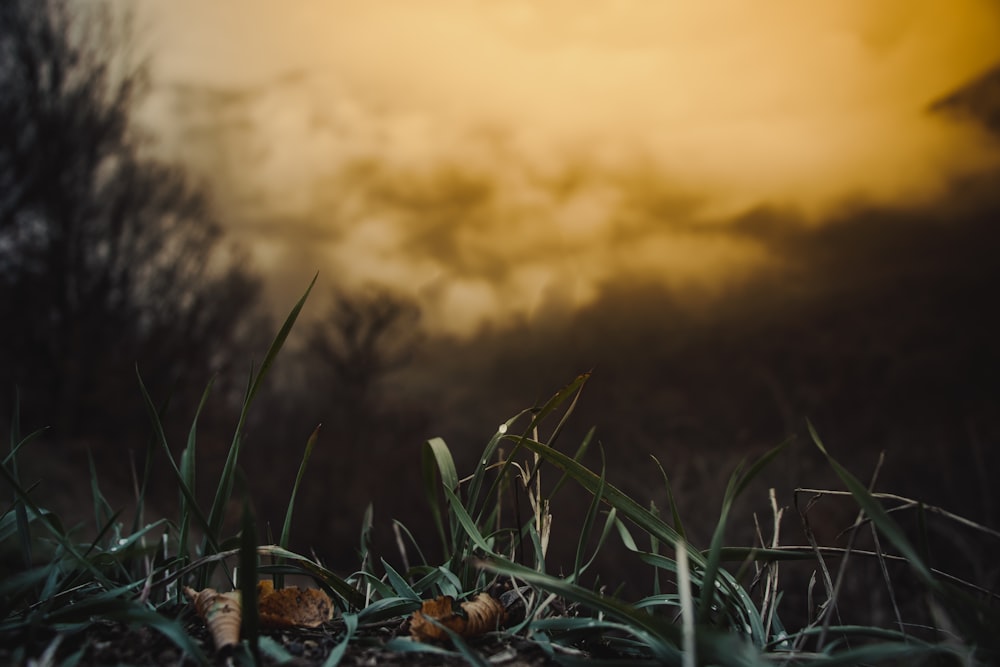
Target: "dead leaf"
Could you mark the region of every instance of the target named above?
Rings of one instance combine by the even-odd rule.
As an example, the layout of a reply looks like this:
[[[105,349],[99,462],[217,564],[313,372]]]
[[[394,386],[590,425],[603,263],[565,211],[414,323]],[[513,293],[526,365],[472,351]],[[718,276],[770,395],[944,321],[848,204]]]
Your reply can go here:
[[[215,589],[209,588],[198,591],[186,586],[183,588],[185,594],[192,602],[198,615],[205,621],[217,649],[222,649],[239,643],[242,609],[240,592],[218,593]]]
[[[506,612],[501,603],[487,593],[481,593],[473,599],[462,602],[456,611],[453,597],[445,596],[423,602],[420,610],[414,612],[411,618],[410,629],[411,637],[418,641],[440,641],[448,638],[447,632],[427,619],[431,619],[466,638],[478,636],[502,626],[506,619]]]
[[[276,591],[271,580],[263,580],[258,583],[258,606],[260,622],[263,627],[279,628],[300,627],[316,627],[331,619],[333,614],[333,605],[328,595],[322,590],[309,588],[287,587]]]

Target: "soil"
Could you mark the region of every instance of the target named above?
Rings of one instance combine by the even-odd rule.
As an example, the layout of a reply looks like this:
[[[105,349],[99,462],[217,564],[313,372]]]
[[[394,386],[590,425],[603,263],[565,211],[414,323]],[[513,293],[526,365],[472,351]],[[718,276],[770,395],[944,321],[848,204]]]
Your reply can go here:
[[[195,666],[194,660],[182,656],[181,650],[169,639],[157,631],[147,627],[131,627],[119,622],[98,621],[84,633],[59,639],[54,635],[38,637],[28,646],[23,641],[15,645],[0,645],[0,665],[27,664],[59,664],[79,652],[79,667],[92,667],[108,665],[161,666]],[[384,645],[394,637],[409,637],[408,621],[395,620],[389,623],[361,626],[340,664],[349,667],[367,667],[377,665],[414,665],[425,667],[468,665],[467,661],[448,645],[439,646],[454,652],[453,656],[430,653],[403,653],[387,649]],[[266,650],[262,650],[262,664],[295,667],[321,665],[344,635],[344,623],[337,619],[315,629],[300,629],[263,632],[261,638],[268,637],[291,656],[291,660],[280,660]],[[539,667],[555,664],[537,644],[521,638],[492,633],[468,641],[490,664],[499,667]],[[215,665],[253,664],[232,650],[216,651],[200,619],[192,618],[185,628]],[[47,648],[55,650],[48,662],[43,656]]]

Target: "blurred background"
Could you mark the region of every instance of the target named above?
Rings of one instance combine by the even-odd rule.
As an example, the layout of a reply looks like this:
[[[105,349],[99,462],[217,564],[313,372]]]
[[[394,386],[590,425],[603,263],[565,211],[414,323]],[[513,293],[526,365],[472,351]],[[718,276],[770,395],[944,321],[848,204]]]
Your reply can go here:
[[[709,1],[696,3],[436,0],[368,2],[8,0],[0,12],[0,427],[19,414],[22,432],[48,427],[23,458],[41,496],[78,514],[89,491],[88,455],[122,504],[132,495],[132,468],[142,470],[151,433],[135,370],[163,409],[171,443],[179,453],[203,389],[216,377],[199,429],[200,494],[207,499],[229,444],[246,378],[284,317],[318,270],[318,283],[250,418],[242,461],[260,516],[278,531],[305,441],[319,422],[324,426],[300,495],[292,546],[317,550],[333,567],[354,569],[362,514],[374,503],[376,543],[392,545],[391,518],[400,519],[434,548],[420,485],[420,448],[427,437],[442,436],[467,472],[502,420],[543,401],[582,372],[593,371],[561,443],[570,452],[592,426],[607,456],[608,479],[644,501],[669,506],[654,454],[666,470],[694,541],[707,545],[730,470],[791,436],[794,443],[742,503],[730,542],[753,540],[752,512],[768,513],[767,486],[788,506],[795,486],[837,486],[805,434],[810,419],[834,454],[865,480],[885,451],[877,489],[917,497],[996,528],[1000,382],[998,289],[1000,231],[1000,6],[990,0]],[[165,475],[150,490],[163,513],[177,500]],[[831,534],[853,521],[853,510],[830,505]],[[574,530],[569,511],[554,523]]]

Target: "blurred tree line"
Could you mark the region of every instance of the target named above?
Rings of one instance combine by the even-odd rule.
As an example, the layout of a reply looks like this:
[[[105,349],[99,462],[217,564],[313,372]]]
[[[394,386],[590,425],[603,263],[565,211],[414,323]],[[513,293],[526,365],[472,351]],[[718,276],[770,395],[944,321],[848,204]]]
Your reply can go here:
[[[23,429],[50,427],[45,440],[54,444],[52,464],[78,470],[89,451],[100,469],[118,467],[117,482],[127,483],[124,449],[141,457],[151,432],[136,376],[137,366],[154,399],[170,410],[165,424],[181,436],[210,377],[219,376],[214,400],[202,421],[202,451],[209,467],[222,463],[251,361],[262,355],[275,329],[259,305],[260,281],[246,262],[246,252],[226,238],[206,192],[182,170],[151,155],[142,129],[133,122],[134,111],[148,89],[147,68],[133,43],[131,17],[112,3],[62,0],[4,0],[0,5],[0,379],[1,421],[9,419],[17,400]],[[338,450],[320,446],[313,465],[343,480],[358,480],[356,459],[343,455],[361,445],[370,454],[384,441],[377,379],[407,360],[410,331],[419,315],[414,306],[385,292],[336,297],[328,318],[313,326],[285,372],[263,400],[269,406],[253,427],[261,451],[244,459],[250,478],[259,477],[263,502],[283,503],[305,436],[321,421],[339,442]],[[305,435],[295,441],[280,423],[299,424]],[[358,492],[360,481],[336,487],[341,495]],[[354,530],[364,507],[359,500],[350,520]],[[86,478],[78,478],[76,490],[86,489]]]
[[[146,89],[146,70],[132,50],[129,20],[105,4],[73,4],[60,0],[11,0],[0,5],[0,316],[0,365],[4,370],[4,403],[11,406],[10,389],[20,387],[22,413],[67,435],[115,435],[135,428],[134,417],[143,418],[133,367],[138,363],[147,382],[163,394],[183,384],[203,381],[207,369],[224,369],[243,356],[243,316],[257,302],[258,280],[234,262],[236,249],[225,244],[204,192],[188,181],[183,171],[143,153],[143,134],[131,121],[132,111]]]

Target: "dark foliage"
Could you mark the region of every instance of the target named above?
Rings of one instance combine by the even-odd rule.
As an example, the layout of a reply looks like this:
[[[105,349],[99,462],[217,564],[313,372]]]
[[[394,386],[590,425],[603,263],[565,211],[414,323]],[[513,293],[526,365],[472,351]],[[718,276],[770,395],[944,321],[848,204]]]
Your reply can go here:
[[[233,249],[226,247],[203,192],[189,183],[182,171],[144,154],[142,136],[130,120],[144,87],[144,67],[134,61],[128,19],[102,3],[81,5],[59,0],[11,0],[0,5],[0,322],[0,363],[5,405],[11,405],[9,391],[19,386],[25,418],[54,427],[61,437],[119,437],[144,425],[134,372],[136,363],[160,400],[179,388],[190,394],[174,398],[189,406],[211,371],[248,358],[238,343],[258,292],[256,279],[234,263]]]

